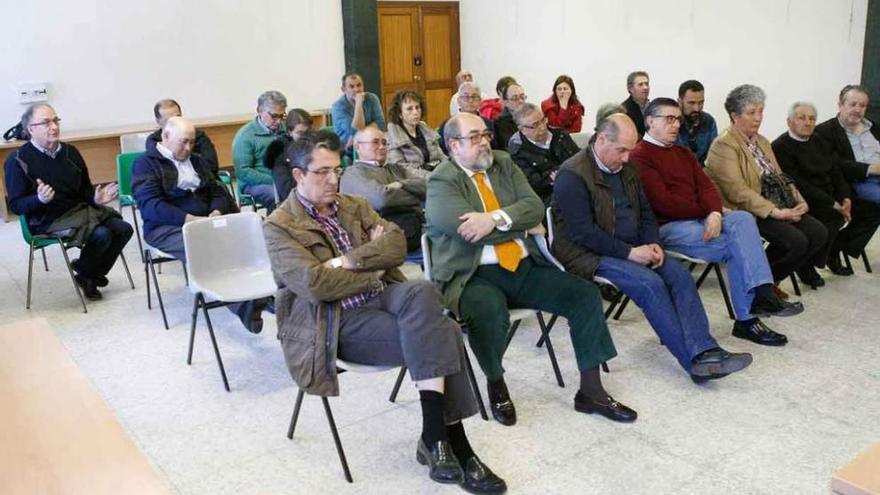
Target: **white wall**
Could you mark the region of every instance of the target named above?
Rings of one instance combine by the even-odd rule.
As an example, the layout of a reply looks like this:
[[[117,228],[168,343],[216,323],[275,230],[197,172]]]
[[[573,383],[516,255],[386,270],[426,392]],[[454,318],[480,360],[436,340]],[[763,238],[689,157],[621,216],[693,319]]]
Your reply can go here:
[[[484,94],[493,94],[498,77],[510,74],[523,84],[530,101],[538,104],[550,94],[555,77],[563,72],[572,76],[587,112],[585,129],[593,129],[596,109],[604,102],[620,102],[626,98],[625,77],[632,70],[643,69],[651,73],[651,97],[663,96],[676,97],[679,84],[687,79],[698,79],[706,86],[707,110],[715,116],[722,130],[730,122],[723,109],[724,98],[734,86],[747,82],[762,87],[768,95],[762,134],[772,139],[785,130],[786,107],[795,100],[812,100],[818,107],[820,120],[836,114],[836,97],[843,84],[859,82],[866,23],[867,0],[522,0],[462,0],[460,4],[462,67],[472,71]]]
[[[328,108],[339,95],[339,77],[344,71],[343,33],[340,1],[323,0],[216,0],[201,2],[172,0],[124,1],[98,0],[30,0],[26,2],[2,2],[6,44],[0,70],[0,127],[4,130],[16,122],[25,106],[18,103],[15,83],[26,81],[49,82],[50,101],[63,119],[63,131],[116,127],[152,122],[152,106],[159,98],[172,97],[180,102],[187,117],[198,118],[250,113],[255,109],[257,96],[264,90],[277,89],[285,94],[291,107]]]

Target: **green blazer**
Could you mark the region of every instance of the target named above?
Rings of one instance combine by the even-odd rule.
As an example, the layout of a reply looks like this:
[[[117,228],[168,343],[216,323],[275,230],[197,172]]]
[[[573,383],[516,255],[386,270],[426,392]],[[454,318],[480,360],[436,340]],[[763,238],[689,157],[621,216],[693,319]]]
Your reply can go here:
[[[527,237],[525,231],[541,223],[544,213],[543,202],[532,189],[523,173],[506,152],[493,150],[494,163],[487,171],[488,178],[502,208],[513,222],[510,230],[503,232],[496,229],[476,243],[467,242],[457,232],[462,214],[476,211],[482,213],[484,209],[477,188],[465,172],[451,159],[444,160],[428,178],[426,200],[427,233],[431,241],[432,277],[442,290],[445,305],[457,314],[459,301],[462,291],[478,267],[483,247],[514,239],[523,239],[532,258],[538,263],[545,266],[550,264],[543,257],[533,239]]]

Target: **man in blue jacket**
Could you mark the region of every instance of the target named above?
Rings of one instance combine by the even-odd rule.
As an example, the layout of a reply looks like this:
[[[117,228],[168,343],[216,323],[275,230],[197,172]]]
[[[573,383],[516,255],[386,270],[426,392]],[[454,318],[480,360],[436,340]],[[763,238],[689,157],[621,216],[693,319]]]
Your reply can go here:
[[[162,131],[162,140],[135,161],[132,179],[132,189],[143,219],[145,241],[150,245],[186,263],[182,231],[183,224],[197,219],[237,212],[237,208],[223,185],[216,180],[207,163],[199,156],[192,153],[195,140],[195,129],[190,122],[181,117],[171,117],[166,123]],[[228,305],[229,309],[238,315],[247,329],[255,334],[262,330],[261,312],[267,301],[261,300]]]

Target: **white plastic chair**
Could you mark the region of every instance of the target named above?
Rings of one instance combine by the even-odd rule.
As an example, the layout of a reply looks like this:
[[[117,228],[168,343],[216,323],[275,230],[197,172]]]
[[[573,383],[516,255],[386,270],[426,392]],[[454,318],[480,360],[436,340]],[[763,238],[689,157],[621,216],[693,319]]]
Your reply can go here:
[[[578,133],[571,133],[570,136],[577,146],[582,149],[586,148],[593,133],[585,132],[580,132]]]
[[[721,293],[727,309],[729,318],[735,321],[735,316],[733,310],[725,279],[720,268],[720,264],[706,260],[689,256],[686,254],[671,250],[664,250],[667,256],[688,264],[689,271],[692,272],[697,265],[704,265],[705,267],[695,284],[698,290],[710,272],[714,271],[716,275]]]
[[[140,133],[120,134],[120,145],[121,153],[140,152],[145,152],[145,144],[147,139],[151,132],[142,132]]]
[[[230,389],[209,316],[208,310],[238,302],[243,302],[272,296],[277,289],[272,272],[262,228],[262,218],[257,213],[247,212],[202,219],[184,224],[182,231],[186,256],[190,291],[195,293],[187,364],[191,364],[194,338],[199,308],[203,310],[209,333],[226,391]]]
[[[144,265],[144,269],[148,310],[152,309],[152,301],[150,285],[150,275],[152,275],[153,284],[161,312],[165,329],[169,331],[169,326],[158,280],[156,266],[159,265],[159,273],[161,273],[161,264],[174,261],[179,261],[175,257],[150,245],[144,241],[142,257]],[[184,271],[184,276],[188,277],[185,264],[181,261]]]

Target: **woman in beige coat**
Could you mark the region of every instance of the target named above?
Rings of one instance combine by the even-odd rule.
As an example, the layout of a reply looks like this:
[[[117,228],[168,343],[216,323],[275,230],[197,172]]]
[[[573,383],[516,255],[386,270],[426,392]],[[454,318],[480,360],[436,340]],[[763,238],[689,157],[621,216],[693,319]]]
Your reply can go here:
[[[395,94],[389,112],[389,121],[387,134],[388,148],[388,154],[387,163],[402,165],[424,177],[446,158],[440,147],[440,135],[423,121],[426,111],[424,98],[416,92],[411,90],[401,90]]]
[[[706,171],[719,188],[726,208],[748,211],[753,214],[762,237],[769,242],[766,253],[775,281],[779,282],[796,271],[800,279],[814,289],[824,285],[824,281],[814,268],[824,266],[824,247],[827,237],[827,231],[823,224],[809,214],[807,203],[792,182],[783,175],[768,140],[758,133],[763,117],[765,94],[759,87],[746,84],[734,88],[727,97],[725,106],[732,123],[712,144],[706,162]]]

